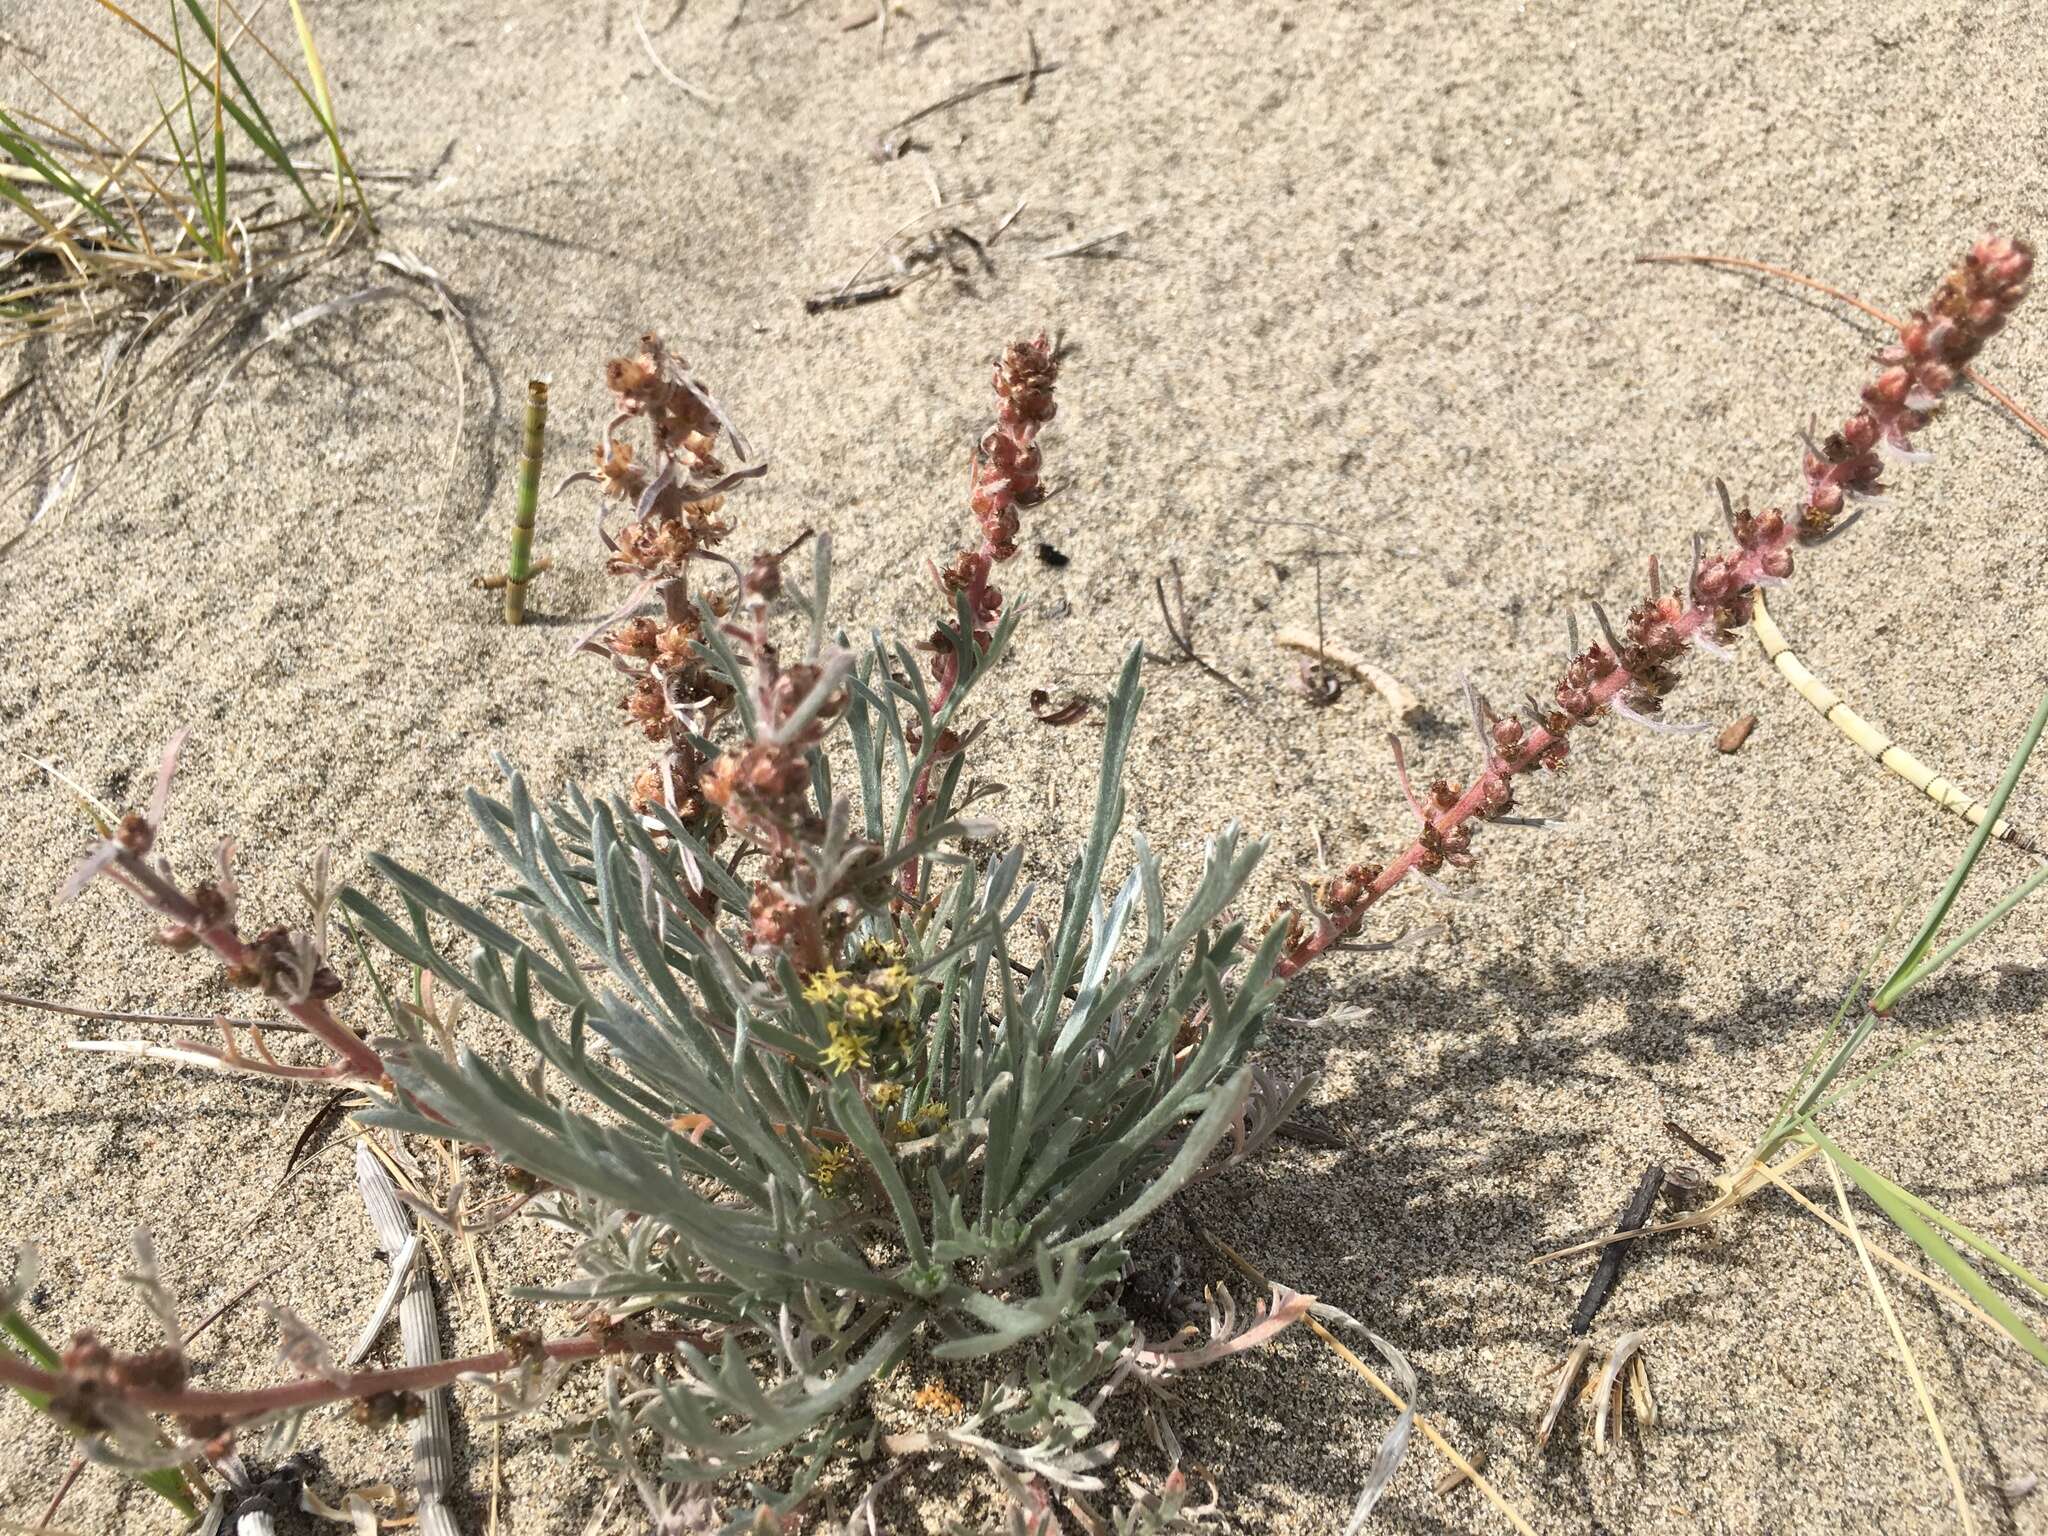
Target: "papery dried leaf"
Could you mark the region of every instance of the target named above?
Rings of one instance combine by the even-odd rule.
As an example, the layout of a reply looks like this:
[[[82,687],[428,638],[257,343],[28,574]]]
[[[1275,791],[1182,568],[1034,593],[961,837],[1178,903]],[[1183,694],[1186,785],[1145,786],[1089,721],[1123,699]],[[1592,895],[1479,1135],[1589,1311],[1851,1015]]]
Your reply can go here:
[[[1210,1338],[1208,1343],[1184,1349],[1140,1350],[1134,1352],[1142,1370],[1161,1375],[1196,1369],[1268,1342],[1306,1316],[1315,1305],[1315,1298],[1276,1284],[1269,1302],[1262,1304],[1243,1331],[1237,1328],[1234,1301],[1227,1287],[1218,1286],[1211,1296]]]
[[[1091,702],[1084,697],[1077,696],[1060,705],[1053,706],[1051,693],[1043,688],[1033,688],[1029,695],[1029,703],[1034,716],[1040,723],[1050,726],[1062,726],[1076,722],[1088,712]]]
[[[348,1375],[335,1362],[331,1348],[325,1339],[291,1310],[276,1303],[267,1301],[260,1304],[280,1332],[278,1359],[298,1376],[322,1379],[339,1384],[346,1381]]]
[[[1537,1427],[1537,1442],[1540,1449],[1546,1447],[1572,1397],[1573,1392],[1585,1370],[1593,1347],[1589,1338],[1579,1338],[1571,1348],[1554,1378],[1552,1394]]]

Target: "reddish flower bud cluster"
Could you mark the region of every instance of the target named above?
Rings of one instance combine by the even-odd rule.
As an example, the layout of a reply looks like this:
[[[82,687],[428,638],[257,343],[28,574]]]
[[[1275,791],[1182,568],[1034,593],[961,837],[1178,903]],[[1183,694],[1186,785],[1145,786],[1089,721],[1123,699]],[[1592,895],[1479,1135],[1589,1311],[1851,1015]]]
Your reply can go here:
[[[342,991],[341,979],[302,935],[279,924],[264,930],[245,947],[243,960],[228,965],[225,976],[230,985],[259,990],[279,1001],[327,1000]]]
[[[719,420],[700,391],[689,381],[685,364],[667,353],[658,335],[649,333],[641,338],[642,352],[635,358],[614,358],[607,366],[607,381],[619,410],[612,426],[633,419],[645,420],[652,435],[658,469],[653,477],[636,462],[631,444],[613,441],[609,427],[594,453],[597,480],[606,496],[634,501],[637,516],[618,533],[608,568],[616,574],[639,574],[664,578],[681,578],[692,555],[716,548],[731,531],[731,525],[717,517],[724,496],[692,489],[693,481],[718,479],[724,468],[713,453],[719,428]],[[649,488],[659,485],[651,501],[646,500]]]
[[[1469,863],[1471,822],[1499,819],[1513,806],[1512,778],[1535,769],[1555,771],[1564,765],[1568,732],[1610,710],[1651,726],[1677,680],[1676,663],[1694,645],[1717,649],[1751,618],[1755,590],[1790,578],[1796,545],[1821,543],[1835,531],[1844,497],[1880,492],[1878,449],[1901,453],[1969,361],[2024,297],[2033,254],[2021,241],[1992,237],[1978,242],[1879,361],[1882,370],[1863,394],[1862,408],[1804,461],[1805,501],[1791,519],[1778,512],[1728,514],[1736,548],[1710,557],[1698,546],[1685,592],[1660,591],[1653,561],[1650,596],[1632,609],[1618,635],[1595,606],[1605,640],[1572,655],[1545,708],[1531,702],[1527,722],[1494,717],[1475,693],[1472,701],[1486,766],[1469,788],[1437,780],[1425,801],[1410,795],[1424,829],[1401,855],[1382,869],[1359,864],[1325,888],[1316,922],[1293,921],[1278,974],[1292,975],[1360,928],[1368,909],[1412,871],[1428,874]]]
[[[965,592],[976,628],[975,644],[985,646],[1002,607],[1002,593],[989,582],[993,566],[1016,556],[1021,509],[1035,505],[1044,498],[1037,435],[1056,415],[1054,395],[1058,366],[1043,333],[1036,340],[1012,343],[994,367],[992,383],[999,400],[997,419],[980,440],[972,465],[969,503],[983,536],[979,548],[961,551],[937,578],[948,596]],[[957,662],[951,647],[937,635],[927,648],[932,651],[931,667],[938,684],[937,703],[943,703],[957,680]]]
[[[596,646],[634,679],[620,702],[630,723],[663,748],[661,756],[635,777],[628,797],[633,810],[644,817],[665,806],[711,845],[720,839],[717,818],[697,787],[707,762],[696,744],[732,706],[732,687],[701,660],[702,620],[689,588],[690,563],[716,551],[733,529],[721,516],[724,494],[706,487],[720,485],[726,470],[713,451],[721,428],[719,415],[682,360],[667,351],[658,334],[643,335],[638,355],[608,362],[605,377],[618,409],[594,452],[595,470],[581,478],[594,479],[607,499],[631,501],[637,515],[613,536],[606,535],[609,571],[653,581],[662,603],[662,617],[633,616],[615,627]],[[641,462],[631,444],[614,438],[613,430],[634,419],[646,423],[652,442],[652,470]],[[714,612],[722,616],[728,605],[723,598],[713,600]]]
[[[658,453],[675,456],[686,450],[693,437],[713,442],[719,431],[719,418],[702,393],[688,381],[686,365],[667,351],[659,335],[650,331],[640,338],[641,353],[631,358],[615,358],[606,365],[606,384],[615,396],[621,414],[648,420]]]
[[[784,666],[768,631],[768,606],[783,584],[778,559],[765,555],[754,562],[742,584],[744,623],[727,624],[725,633],[754,666],[752,693],[756,726],[753,737],[723,752],[697,780],[697,789],[729,830],[766,859],[749,901],[751,938],[756,948],[786,953],[800,974],[810,974],[830,964],[851,923],[840,882],[813,866],[814,854],[827,841],[827,829],[811,798],[810,753],[823,741],[828,724],[844,712],[848,695],[842,676],[813,661]],[[824,697],[814,709],[809,702],[823,689]]]
[[[1911,434],[1921,430],[1938,399],[1954,387],[1964,369],[2026,295],[2034,255],[2027,243],[2008,237],[1986,236],[1943,281],[1925,310],[1916,311],[1896,342],[1880,351],[1881,373],[1863,390],[1862,408],[1818,446],[1809,449],[1804,464],[1806,495],[1798,518],[1802,539],[1826,534],[1843,509],[1845,497],[1869,497],[1883,494],[1881,449],[1912,460]]]
[[[932,572],[950,602],[964,594],[973,625],[972,644],[985,651],[1002,610],[1003,593],[989,582],[993,566],[1016,556],[1021,510],[1044,500],[1038,432],[1055,417],[1058,363],[1043,332],[1035,340],[1013,342],[994,366],[992,384],[998,399],[997,419],[978,443],[971,466],[970,505],[983,537],[977,549],[961,549],[946,568]],[[923,644],[935,682],[933,709],[943,708],[959,682],[959,658],[946,628],[940,626]],[[919,861],[909,860],[899,875],[900,903],[905,905],[918,888]],[[910,825],[913,830],[930,800],[928,766],[915,786]],[[943,741],[935,762],[949,753]]]

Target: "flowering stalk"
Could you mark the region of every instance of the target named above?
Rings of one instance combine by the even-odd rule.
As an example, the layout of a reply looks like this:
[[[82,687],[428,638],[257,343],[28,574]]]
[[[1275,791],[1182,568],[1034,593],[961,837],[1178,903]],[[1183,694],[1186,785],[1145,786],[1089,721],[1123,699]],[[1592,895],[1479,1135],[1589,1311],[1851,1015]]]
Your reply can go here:
[[[220,1021],[228,1034],[225,1048],[181,1041],[181,1047],[229,1066],[271,1076],[306,1081],[388,1083],[384,1061],[373,1048],[333,1016],[327,1002],[341,990],[340,979],[327,963],[324,930],[331,895],[326,888],[325,857],[321,858],[312,893],[315,927],[300,932],[274,925],[250,941],[242,939],[237,922],[237,884],[232,873],[232,843],[224,839],[217,850],[218,877],[184,889],[175,881],[165,858],[151,859],[185,733],[180,731],[165,750],[149,813],[128,812],[65,883],[63,899],[74,897],[98,876],[109,878],[166,921],[158,940],[176,951],[204,945],[221,958],[230,984],[260,990],[331,1051],[333,1060],[322,1066],[295,1066],[277,1062],[262,1045],[260,1033],[250,1030],[258,1055],[241,1054],[227,1020]]]
[[[999,399],[997,421],[983,434],[970,463],[970,506],[982,534],[978,547],[960,550],[945,570],[930,566],[934,580],[955,604],[963,601],[973,628],[961,635],[942,624],[925,644],[935,685],[931,708],[935,715],[944,709],[961,677],[960,645],[971,644],[977,654],[986,653],[1002,610],[1003,593],[989,581],[995,565],[1016,557],[1021,510],[1044,500],[1037,436],[1056,414],[1054,395],[1058,366],[1043,332],[1034,340],[1011,343],[993,369],[992,385]],[[931,803],[931,770],[963,747],[960,737],[949,729],[940,738],[915,787],[910,826],[914,833],[919,816]],[[919,861],[906,861],[899,880],[902,900],[914,902],[919,888]]]
[[[872,851],[871,844],[837,835],[811,801],[811,754],[822,745],[828,724],[844,711],[852,656],[834,646],[807,660],[785,666],[769,630],[770,607],[783,590],[782,555],[759,555],[741,582],[740,622],[726,622],[722,632],[752,664],[746,740],[720,755],[696,786],[704,801],[747,845],[765,856],[767,867],[752,889],[749,909],[752,942],[758,949],[784,952],[801,976],[826,969],[845,934],[849,916],[838,903],[848,880]]]
[[[1650,596],[1631,611],[1619,635],[1595,604],[1604,640],[1574,655],[1546,706],[1529,701],[1527,720],[1497,716],[1468,684],[1468,699],[1486,763],[1469,787],[1438,779],[1423,799],[1413,792],[1396,746],[1402,785],[1423,829],[1400,855],[1384,867],[1356,863],[1325,887],[1312,920],[1296,914],[1277,976],[1291,976],[1360,930],[1367,911],[1413,871],[1432,876],[1445,865],[1469,866],[1472,823],[1497,820],[1511,811],[1514,778],[1538,768],[1556,772],[1567,758],[1569,732],[1609,710],[1659,729],[1662,700],[1676,684],[1675,662],[1690,648],[1722,650],[1749,619],[1757,590],[1783,584],[1793,571],[1795,546],[1818,545],[1847,528],[1861,513],[1843,514],[1847,500],[1882,496],[1883,454],[1918,462],[1911,440],[1972,359],[2026,294],[2033,252],[2017,239],[1989,236],[1977,242],[1900,334],[1901,338],[1879,352],[1880,373],[1863,391],[1861,407],[1820,444],[1810,444],[1803,460],[1803,496],[1793,513],[1736,514],[1725,506],[1736,548],[1710,557],[1696,537],[1692,570],[1684,591],[1663,592],[1653,557]]]
[[[634,681],[621,703],[629,718],[662,752],[634,781],[629,801],[640,815],[665,805],[709,846],[719,837],[716,816],[697,791],[707,761],[699,745],[733,706],[733,690],[704,663],[702,617],[688,582],[692,561],[713,560],[738,570],[718,549],[733,529],[720,515],[726,490],[766,471],[757,461],[728,470],[714,452],[722,429],[741,459],[752,459],[751,447],[683,360],[668,351],[658,335],[647,333],[636,356],[612,359],[606,378],[617,408],[594,451],[596,468],[568,476],[556,488],[594,481],[607,501],[631,502],[635,515],[613,538],[599,512],[597,531],[609,551],[608,570],[641,579],[618,614],[580,647],[607,656]],[[645,423],[651,442],[649,463],[614,433],[635,419]],[[634,614],[651,592],[660,602],[659,618]],[[724,612],[723,599],[713,599],[714,614]]]

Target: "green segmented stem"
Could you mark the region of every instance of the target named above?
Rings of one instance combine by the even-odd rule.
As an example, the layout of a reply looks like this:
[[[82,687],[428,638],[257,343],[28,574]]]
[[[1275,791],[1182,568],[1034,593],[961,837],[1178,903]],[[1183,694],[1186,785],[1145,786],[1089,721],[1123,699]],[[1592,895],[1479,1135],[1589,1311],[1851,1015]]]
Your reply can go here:
[[[519,462],[515,509],[505,591],[505,622],[515,625],[523,622],[544,444],[549,389],[545,380],[530,380],[522,450]]]

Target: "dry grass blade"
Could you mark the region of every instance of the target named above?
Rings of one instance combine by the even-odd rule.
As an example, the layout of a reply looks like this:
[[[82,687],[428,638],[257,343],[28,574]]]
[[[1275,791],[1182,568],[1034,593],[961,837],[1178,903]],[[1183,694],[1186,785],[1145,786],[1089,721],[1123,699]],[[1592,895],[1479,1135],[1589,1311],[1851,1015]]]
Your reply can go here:
[[[1426,1417],[1417,1414],[1415,1424],[1422,1434],[1457,1470],[1472,1482],[1521,1536],[1535,1536],[1532,1529],[1516,1508],[1482,1475],[1476,1465],[1461,1454]],[[1410,1404],[1317,1319],[1312,1315],[1303,1320],[1308,1328],[1398,1411],[1410,1412]],[[1272,1284],[1258,1269],[1216,1235],[1203,1230],[1202,1236],[1248,1278],[1265,1287]]]
[[[482,347],[471,331],[468,317],[440,273],[404,250],[388,249],[377,252],[374,262],[427,286],[435,296],[444,337],[447,344],[455,390],[455,417],[448,446],[446,477],[451,485],[458,468],[457,457],[467,420],[467,378],[463,362],[461,337],[467,337],[472,352],[482,359]]]
[[[895,137],[904,130],[927,118],[1003,87],[1055,72],[1062,66],[1057,62],[1041,62],[1036,59],[1035,44],[1033,61],[1026,69],[1008,72],[973,84],[913,112],[893,123],[877,135],[876,142],[884,159],[894,159],[905,147]]]
[[[1118,257],[1126,254],[1120,249],[1107,249],[1117,242],[1127,239],[1130,234],[1129,228],[1120,227],[1056,248],[1035,253],[1034,259],[1041,261],[1098,254],[1104,257]]]
[[[673,70],[661,57],[646,29],[637,7],[632,14],[633,25],[647,58],[661,75],[691,98],[709,107],[717,108],[730,105],[729,99],[714,95],[693,84]]]
[[[1974,1534],[1976,1526],[1961,1477],[1925,1381],[1861,1235],[1839,1170],[1831,1159],[1825,1161],[1836,1192],[1839,1208],[1863,1270],[1864,1276],[1908,1374],[1952,1488],[1963,1531]]]
[[[1920,1269],[1881,1246],[1866,1239],[1862,1244],[1875,1258],[1882,1261],[1899,1273],[1918,1282],[1937,1294],[1961,1307],[2002,1339],[2009,1337],[1995,1320],[1958,1288]],[[1775,1169],[1764,1168],[1765,1177],[1796,1203],[1846,1239],[1855,1240],[1856,1234],[1781,1177]]]

